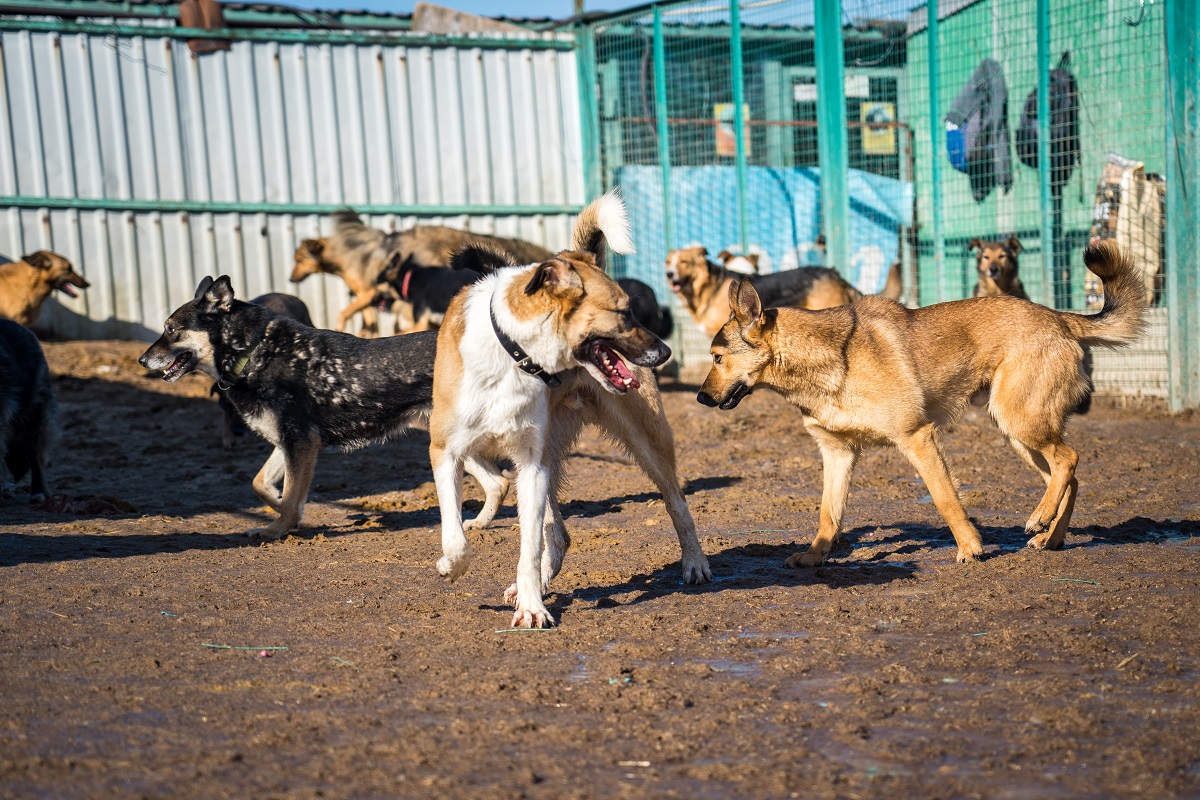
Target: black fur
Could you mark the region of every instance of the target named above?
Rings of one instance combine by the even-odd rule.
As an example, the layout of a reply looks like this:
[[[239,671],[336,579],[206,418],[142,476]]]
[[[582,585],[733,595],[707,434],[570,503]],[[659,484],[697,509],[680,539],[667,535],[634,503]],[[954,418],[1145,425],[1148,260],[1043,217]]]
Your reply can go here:
[[[55,405],[48,367],[39,342],[29,330],[14,321],[0,319],[0,456],[15,480],[20,480],[26,473],[30,473],[30,495],[33,500],[49,494],[44,477],[44,465]]]
[[[651,287],[645,283],[631,278],[619,278],[616,282],[630,298],[632,312],[636,320],[643,326],[662,339],[668,338],[673,330],[673,318],[668,307],[660,305]]]
[[[483,277],[482,273],[469,268],[447,269],[443,267],[428,267],[415,264],[410,256],[402,262],[397,254],[381,277],[400,298],[412,304],[414,320],[419,321],[427,317],[436,325],[440,325],[441,320],[453,299],[460,291]]]
[[[802,305],[804,301],[817,281],[825,277],[839,283],[843,280],[836,270],[820,267],[808,267],[748,277],[735,275],[734,277],[747,279],[753,285],[761,300],[764,308],[783,307]]]
[[[515,266],[519,263],[508,253],[496,248],[485,245],[468,245],[453,254],[450,265],[452,269],[457,270],[469,269],[484,275],[490,275],[497,269],[509,266]]]

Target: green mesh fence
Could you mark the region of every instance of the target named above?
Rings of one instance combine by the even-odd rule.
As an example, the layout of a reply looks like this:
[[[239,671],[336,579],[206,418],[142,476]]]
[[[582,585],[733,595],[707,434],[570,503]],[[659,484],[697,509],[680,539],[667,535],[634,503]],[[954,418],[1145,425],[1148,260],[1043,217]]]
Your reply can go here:
[[[1151,3],[1140,19],[1135,3],[1054,2],[1043,30],[1050,114],[1038,125],[1039,31],[1037,0],[942,0],[938,17],[937,124],[931,131],[929,33],[925,5],[905,0],[844,0],[841,9],[850,227],[847,263],[830,264],[865,292],[879,291],[890,264],[901,264],[905,303],[919,305],[971,296],[979,280],[976,257],[986,249],[985,274],[997,253],[1017,262],[1019,282],[1032,300],[1076,311],[1097,311],[1102,301],[1100,286],[1084,269],[1080,253],[1091,236],[1114,236],[1145,265],[1147,293],[1154,303],[1148,334],[1130,350],[1095,354],[1093,378],[1100,393],[1167,395],[1167,322],[1163,293],[1165,71],[1163,16]],[[665,300],[664,262],[671,248],[702,245],[714,259],[720,251],[758,254],[760,272],[825,264],[817,120],[820,114],[813,0],[747,0],[735,8],[726,2],[665,3],[592,24],[600,181],[626,191],[640,253],[616,262],[617,272],[646,281]],[[685,369],[707,365],[707,340],[675,300],[676,348]],[[939,159],[941,204],[935,203],[933,157]],[[938,268],[937,231],[943,234],[945,259]],[[1049,157],[1042,171],[1035,166],[1043,148]]]

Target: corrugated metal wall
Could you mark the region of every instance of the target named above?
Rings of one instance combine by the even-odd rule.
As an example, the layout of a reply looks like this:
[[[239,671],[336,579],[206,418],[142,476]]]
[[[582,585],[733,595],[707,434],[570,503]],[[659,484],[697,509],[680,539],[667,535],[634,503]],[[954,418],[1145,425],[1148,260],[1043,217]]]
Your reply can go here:
[[[93,284],[79,299],[47,304],[39,326],[70,338],[152,337],[173,308],[191,298],[201,276],[229,273],[240,296],[248,298],[273,289],[301,295],[319,325],[330,323],[349,298],[344,283],[324,275],[296,286],[289,284],[293,253],[300,239],[328,233],[328,210],[343,204],[375,212],[370,224],[393,231],[422,221],[523,238],[555,248],[568,242],[571,214],[585,202],[575,53],[568,47],[523,47],[518,43],[476,47],[414,44],[410,34],[404,44],[329,44],[235,41],[230,51],[197,56],[178,38],[19,30],[0,33],[0,253],[13,258],[42,247],[64,253]]]

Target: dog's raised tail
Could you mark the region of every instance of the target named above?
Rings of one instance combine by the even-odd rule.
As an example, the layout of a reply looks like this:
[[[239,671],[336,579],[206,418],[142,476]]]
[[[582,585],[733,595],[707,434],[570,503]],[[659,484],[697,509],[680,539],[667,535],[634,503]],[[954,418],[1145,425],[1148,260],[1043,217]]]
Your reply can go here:
[[[1085,345],[1114,347],[1130,343],[1140,334],[1144,326],[1144,317],[1147,306],[1146,291],[1140,273],[1129,252],[1123,251],[1113,239],[1093,239],[1084,252],[1084,261],[1088,268],[1102,280],[1104,289],[1104,303],[1101,311],[1094,315],[1064,314],[1066,321],[1071,331],[1080,342]]]
[[[572,231],[572,249],[593,253],[601,270],[605,265],[605,245],[622,254],[631,254],[636,251],[631,239],[628,220],[624,203],[616,189],[612,190],[591,203],[579,214]]]

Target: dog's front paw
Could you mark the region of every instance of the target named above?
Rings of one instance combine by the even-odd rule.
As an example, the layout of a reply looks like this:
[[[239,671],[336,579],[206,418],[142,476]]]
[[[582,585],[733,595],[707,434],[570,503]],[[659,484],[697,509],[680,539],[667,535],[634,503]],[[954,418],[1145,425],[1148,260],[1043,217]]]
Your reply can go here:
[[[702,584],[712,580],[712,573],[706,556],[701,552],[700,554],[684,559],[682,564],[683,578],[685,584]]]
[[[440,575],[451,581],[454,581],[463,576],[466,572],[470,562],[469,556],[454,561],[445,555],[437,561],[437,568]]]
[[[511,628],[547,628],[555,626],[555,620],[548,610],[538,602],[537,606],[529,608],[517,608],[511,622]]]
[[[247,534],[251,541],[271,542],[279,540],[287,536],[291,529],[289,526],[281,525],[274,523],[268,526],[250,529]]]
[[[800,553],[793,554],[785,562],[785,566],[790,567],[814,567],[819,566],[824,562],[826,554],[810,550]]]
[[[964,563],[977,562],[982,559],[982,547],[977,544],[969,548],[959,547],[957,553],[957,563]]]
[[[517,600],[517,586],[515,582],[503,592],[503,600],[505,604],[511,605],[515,605]]]
[[[1032,537],[1027,542],[1027,547],[1039,550],[1057,550],[1062,548],[1062,542],[1051,542],[1052,535],[1049,531]]]
[[[486,529],[493,519],[490,518],[483,520],[481,515],[474,518],[463,522],[463,530],[479,530]]]

